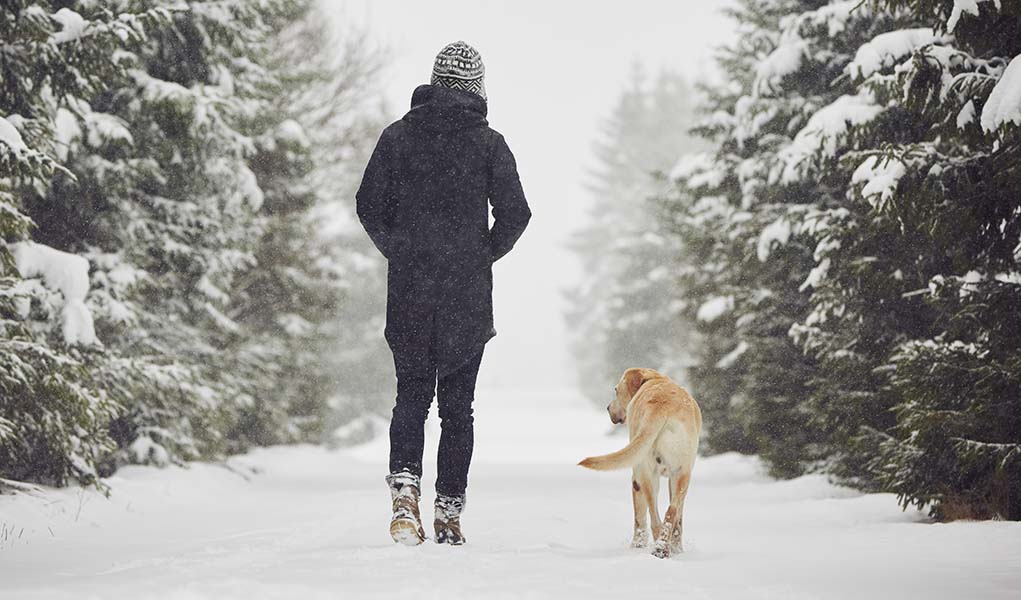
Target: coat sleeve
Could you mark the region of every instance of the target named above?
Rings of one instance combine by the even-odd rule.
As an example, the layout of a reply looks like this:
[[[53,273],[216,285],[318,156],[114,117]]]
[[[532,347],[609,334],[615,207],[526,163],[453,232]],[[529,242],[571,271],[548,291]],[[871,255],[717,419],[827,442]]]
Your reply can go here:
[[[385,130],[378,141],[365,170],[360,186],[356,194],[356,211],[360,221],[373,243],[383,256],[389,259],[391,255],[391,217],[393,188],[394,144],[392,133]]]
[[[490,247],[491,257],[494,262],[509,252],[525,229],[531,217],[531,212],[528,206],[520,181],[514,157],[502,135],[497,134],[491,156],[489,197],[492,208],[494,223],[490,231]]]

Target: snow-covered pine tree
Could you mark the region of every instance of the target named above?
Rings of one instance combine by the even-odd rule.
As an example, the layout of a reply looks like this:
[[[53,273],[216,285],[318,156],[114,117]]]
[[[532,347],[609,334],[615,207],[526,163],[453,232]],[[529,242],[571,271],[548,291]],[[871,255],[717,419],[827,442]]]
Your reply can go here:
[[[676,373],[685,368],[693,340],[687,339],[678,304],[663,289],[672,289],[675,280],[668,265],[673,264],[676,247],[657,233],[650,200],[666,185],[663,176],[679,153],[696,151],[702,144],[688,132],[692,124],[690,108],[694,99],[690,86],[680,77],[666,72],[648,83],[637,67],[634,79],[622,95],[606,123],[602,138],[596,145],[598,164],[589,187],[594,197],[590,223],[573,240],[574,249],[582,259],[584,280],[571,296],[578,300],[567,316],[570,330],[574,333],[573,347],[580,364],[580,379],[585,394],[596,402],[604,403],[621,373],[628,367],[644,366]]]
[[[739,358],[746,348],[737,341],[732,296],[725,293],[730,287],[724,283],[726,261],[721,260],[728,249],[733,249],[724,233],[727,220],[733,212],[724,196],[709,194],[719,188],[721,175],[713,167],[711,153],[690,155],[678,163],[669,175],[678,184],[655,200],[659,215],[657,233],[679,247],[671,272],[677,297],[672,301],[679,313],[677,318],[693,324],[686,328],[684,339],[694,359],[687,369],[687,383],[702,407],[705,434],[703,451],[710,453],[729,451],[753,453],[755,449],[740,417],[741,400],[737,393],[743,373]]]
[[[257,131],[252,167],[265,196],[259,214],[262,236],[255,251],[255,263],[236,277],[229,312],[244,328],[228,348],[252,404],[243,408],[234,435],[242,442],[261,444],[319,440],[337,407],[336,401],[361,403],[354,410],[361,413],[372,393],[340,397],[350,384],[342,378],[352,361],[364,372],[379,368],[366,350],[379,346],[357,338],[365,317],[383,314],[380,305],[373,308],[373,315],[352,314],[349,305],[376,291],[383,296],[377,270],[351,274],[347,269],[361,244],[333,238],[336,224],[354,223],[352,200],[360,171],[353,168],[368,151],[374,133],[376,105],[371,78],[380,64],[372,45],[357,31],[347,31],[338,39],[315,1],[295,1],[275,24],[274,46],[262,64],[274,77],[264,91],[269,101],[250,127]],[[357,350],[353,353],[338,350],[347,347]]]
[[[887,31],[906,26],[911,15],[898,15],[854,1],[831,2],[784,18],[776,47],[758,64],[750,95],[737,109],[738,142],[755,147],[757,152],[739,166],[743,193],[754,206],[747,224],[753,235],[761,270],[742,272],[742,282],[759,281],[769,298],[761,311],[748,318],[748,325],[774,334],[760,339],[768,344],[759,357],[752,342],[746,360],[757,365],[748,372],[748,429],[757,432],[757,445],[776,474],[792,475],[813,467],[845,447],[842,440],[864,420],[889,425],[890,418],[869,361],[847,347],[807,347],[794,344],[786,334],[795,322],[813,326],[827,318],[809,305],[807,293],[825,274],[819,255],[833,243],[825,231],[836,225],[843,210],[840,205],[846,184],[836,167],[839,157],[849,146],[849,128],[870,122],[881,111],[872,99],[860,93],[843,74],[862,44]],[[785,371],[784,364],[797,365],[793,372]],[[802,345],[805,337],[794,337]]]
[[[669,222],[684,241],[682,284],[704,336],[700,369],[723,365],[724,370],[695,372],[694,383],[706,410],[710,449],[737,447],[744,432],[777,473],[795,473],[818,458],[832,472],[861,487],[897,491],[905,504],[928,505],[939,518],[1001,516],[1018,519],[1018,380],[1018,323],[1012,307],[1018,304],[1019,206],[1011,191],[1018,185],[1021,75],[1010,75],[1021,45],[1017,5],[999,2],[905,1],[793,3],[752,0],[735,12],[745,25],[740,42],[720,60],[731,80],[709,91],[715,111],[702,129],[721,146],[710,161],[678,168],[679,190],[664,203]],[[810,358],[798,361],[775,334],[785,324]],[[753,45],[763,37],[774,46],[764,53]],[[768,16],[791,12],[776,25]]]
[[[123,49],[142,41],[150,30],[163,26],[170,16],[164,9],[143,7],[133,11],[94,7],[87,19],[67,6],[53,12],[51,2],[22,0],[4,3],[0,18],[0,36],[5,42],[0,88],[0,477],[64,484],[73,479],[85,484],[96,480],[98,462],[113,448],[107,425],[119,409],[111,394],[97,383],[89,366],[109,359],[108,354],[98,347],[90,311],[84,302],[89,288],[89,262],[62,250],[82,250],[44,235],[31,207],[54,189],[56,179],[71,176],[62,164],[67,158],[68,115],[78,107],[85,106],[124,73]]]
[[[3,327],[0,342],[0,476],[56,482],[94,480],[99,462],[109,469],[124,461],[163,463],[239,450],[251,444],[314,438],[324,427],[327,401],[338,387],[338,365],[381,354],[360,339],[383,311],[363,299],[378,282],[358,251],[337,244],[336,212],[350,216],[353,188],[377,124],[366,112],[377,96],[366,92],[368,75],[377,63],[370,47],[354,42],[339,60],[311,0],[216,1],[188,3],[123,0],[109,3],[69,3],[54,14],[43,2],[13,2],[3,14],[5,57],[0,104],[0,315]],[[355,354],[332,351],[345,343],[359,349]],[[308,56],[317,57],[303,68],[292,67]],[[358,317],[357,327],[340,322]],[[347,312],[334,310],[342,299]]]
[[[781,18],[793,10],[794,2],[766,2],[747,0],[726,12],[737,22],[739,34],[733,44],[719,48],[717,58],[724,79],[720,84],[701,86],[700,111],[705,114],[694,131],[712,142],[713,150],[702,155],[683,157],[670,173],[675,186],[657,201],[665,238],[680,240],[679,262],[675,269],[685,318],[696,325],[701,339],[697,346],[696,363],[690,369],[690,386],[702,406],[706,432],[704,449],[710,453],[735,450],[750,453],[756,450],[743,413],[747,404],[741,390],[745,375],[745,363],[740,359],[749,346],[738,336],[734,291],[741,283],[733,266],[741,261],[745,251],[741,245],[733,243],[733,227],[744,219],[741,190],[737,180],[726,169],[734,164],[724,146],[733,136],[738,103],[753,83],[757,61],[775,47]]]
[[[807,101],[799,123],[764,160],[772,161],[765,187],[754,191],[760,200],[773,188],[787,199],[804,197],[780,216],[813,249],[813,267],[798,288],[811,292],[811,311],[791,329],[793,336],[820,365],[811,371],[806,424],[821,429],[820,453],[833,473],[863,488],[897,490],[905,503],[929,504],[938,517],[1016,515],[1017,424],[1008,400],[1017,383],[1010,370],[1018,354],[1002,333],[1017,328],[1011,312],[1001,309],[1016,299],[1017,200],[1009,197],[1018,162],[1013,130],[1020,117],[1007,68],[1018,42],[1017,14],[969,4],[874,2],[840,12],[867,20],[865,30],[847,26],[814,35],[821,45],[790,26],[823,13],[834,14],[844,3],[833,3],[789,19],[780,44],[759,70],[758,96]],[[814,92],[801,73],[806,62],[823,61],[830,75]],[[951,37],[938,23],[954,19],[972,31]],[[788,228],[762,228],[761,243]]]
[[[1014,2],[923,1],[878,3],[892,10],[911,10],[938,42],[906,43],[907,31],[872,40],[851,69],[858,84],[902,111],[893,135],[872,127],[858,134],[860,151],[847,157],[847,169],[854,169],[848,199],[861,208],[856,244],[832,251],[832,264],[846,265],[864,255],[879,255],[878,274],[894,272],[904,284],[891,286],[887,294],[903,291],[900,298],[882,298],[890,305],[905,305],[908,322],[884,321],[905,339],[885,357],[897,425],[889,430],[865,429],[858,446],[871,450],[867,473],[883,488],[896,492],[904,504],[928,508],[936,518],[1021,518],[1021,324],[1016,307],[1021,306],[1021,201],[1016,192],[1021,182],[1021,4]],[[844,275],[842,294],[852,300],[865,295],[880,296]]]
[[[845,198],[850,174],[841,167],[840,156],[855,149],[855,134],[872,128],[880,136],[896,135],[902,114],[895,108],[887,111],[885,101],[857,87],[852,79],[862,57],[872,57],[871,40],[891,38],[891,31],[908,31],[907,39],[898,39],[906,54],[913,46],[934,41],[932,33],[917,29],[918,20],[911,14],[851,3],[850,18],[867,22],[867,28],[841,27],[833,43],[841,52],[829,52],[831,83],[825,83],[822,94],[832,91],[808,111],[801,127],[775,154],[771,177],[789,190],[810,190],[804,201],[785,217],[813,249],[813,267],[798,288],[812,292],[812,310],[791,328],[795,338],[819,363],[805,407],[812,416],[809,424],[821,433],[821,454],[836,471],[862,485],[870,483],[863,467],[875,451],[852,444],[863,426],[882,430],[892,426],[891,400],[886,372],[878,367],[885,364],[890,349],[903,339],[902,328],[914,327],[920,314],[911,312],[900,299],[896,269],[876,269],[876,252],[833,267],[832,255],[859,243],[871,244],[876,240],[861,237],[854,217],[860,206],[847,204]],[[879,295],[862,295],[852,302],[846,295],[849,289],[861,285]],[[900,259],[883,250],[877,260],[896,263]],[[846,272],[847,282],[834,275],[847,265],[852,265]],[[841,5],[837,2],[819,10],[831,10]]]
[[[239,450],[249,443],[306,439],[322,428],[327,396],[338,387],[338,355],[358,361],[375,351],[359,339],[383,310],[363,299],[372,290],[351,283],[381,283],[358,269],[360,253],[324,242],[337,231],[317,221],[334,211],[337,194],[349,196],[376,125],[362,109],[376,97],[366,93],[366,74],[376,65],[366,46],[356,45],[340,61],[292,71],[297,55],[274,49],[297,37],[291,23],[312,20],[313,2],[301,0],[230,1],[181,3],[120,1],[113,3],[71,3],[51,15],[47,3],[17,2],[2,16],[7,50],[0,113],[0,202],[3,336],[0,435],[5,469],[0,475],[64,483],[69,476],[89,481],[103,457],[110,468],[123,461],[163,463]],[[276,284],[249,289],[236,276],[261,272],[255,261],[263,261]],[[309,36],[303,50],[322,57],[336,56],[323,37]],[[360,349],[357,355],[325,351],[345,343]],[[71,347],[93,341],[91,314],[103,346]],[[252,311],[251,297],[266,293],[266,303]],[[282,111],[286,98],[304,100],[304,114],[296,103]],[[49,265],[74,275],[62,278],[46,271]],[[338,321],[356,315],[359,323],[352,328]],[[333,310],[342,297],[348,312]],[[113,455],[110,433],[122,450]],[[20,242],[31,231],[35,246]],[[82,253],[88,261],[53,249]],[[93,289],[86,299],[90,265]]]
[[[862,10],[858,2],[811,2],[755,1],[742,3],[734,13],[743,31],[735,46],[723,52],[720,63],[729,79],[709,97],[714,109],[702,130],[719,144],[714,157],[703,167],[680,172],[681,202],[675,207],[683,216],[673,221],[691,224],[681,235],[699,258],[689,264],[689,280],[686,284],[695,319],[707,340],[695,379],[696,389],[709,404],[707,429],[710,448],[724,450],[750,446],[764,457],[775,475],[798,475],[822,456],[819,441],[823,437],[807,406],[818,358],[803,354],[787,335],[789,327],[808,313],[807,296],[800,290],[813,265],[814,242],[798,224],[801,214],[834,193],[830,182],[805,178],[799,170],[811,166],[787,155],[815,146],[819,139],[797,133],[820,128],[812,119],[821,107],[856,103],[845,100],[848,84],[832,84],[843,65],[851,59],[856,43],[891,25],[886,14]]]
[[[267,21],[285,9],[286,2],[281,1],[156,3],[173,9],[169,24],[152,32],[143,46],[116,54],[127,75],[109,82],[109,89],[91,100],[71,107],[64,130],[68,143],[68,165],[77,178],[60,181],[30,207],[42,238],[61,241],[62,246],[84,250],[94,266],[92,301],[101,333],[117,358],[95,365],[91,375],[125,408],[110,428],[122,450],[113,461],[165,462],[219,454],[231,448],[223,433],[237,419],[240,408],[250,403],[234,372],[223,369],[225,342],[241,328],[225,311],[234,274],[253,261],[253,249],[261,231],[255,216],[264,196],[248,163],[255,150],[250,132],[242,129],[265,102],[258,85],[269,76],[258,63],[272,32]],[[117,6],[129,7],[137,4],[126,0]]]

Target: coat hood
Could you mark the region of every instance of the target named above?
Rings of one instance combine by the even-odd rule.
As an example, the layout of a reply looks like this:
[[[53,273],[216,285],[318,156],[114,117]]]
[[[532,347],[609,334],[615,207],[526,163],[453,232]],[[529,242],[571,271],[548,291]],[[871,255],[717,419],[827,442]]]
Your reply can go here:
[[[404,116],[403,120],[414,126],[433,131],[447,132],[487,126],[488,122],[486,118],[488,110],[487,102],[479,96],[470,92],[429,84],[417,87],[412,95],[411,110]]]

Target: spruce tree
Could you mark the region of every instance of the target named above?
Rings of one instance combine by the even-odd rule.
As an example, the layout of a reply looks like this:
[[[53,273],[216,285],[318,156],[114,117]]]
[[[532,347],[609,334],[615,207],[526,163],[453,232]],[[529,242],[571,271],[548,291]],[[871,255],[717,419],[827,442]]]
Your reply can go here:
[[[680,235],[691,252],[682,271],[689,310],[705,341],[692,381],[698,396],[708,405],[707,436],[710,450],[751,450],[763,455],[775,475],[799,475],[819,458],[818,438],[805,403],[817,359],[804,355],[788,336],[789,325],[807,312],[808,303],[798,286],[811,269],[813,248],[793,221],[810,200],[826,195],[827,190],[779,176],[780,151],[819,106],[840,93],[828,87],[840,60],[847,56],[846,41],[834,33],[854,32],[876,26],[872,15],[853,15],[854,3],[746,2],[733,13],[747,32],[734,46],[722,52],[720,62],[730,79],[707,95],[713,110],[700,130],[719,144],[711,160],[677,172],[680,192],[665,208],[679,214],[670,221],[681,224]]]
[[[244,128],[265,102],[259,87],[270,76],[258,63],[270,40],[272,19],[283,12],[286,2],[195,2],[173,11],[169,24],[152,32],[144,45],[119,55],[128,72],[86,106],[78,107],[79,131],[67,162],[77,177],[36,202],[34,214],[42,233],[86,252],[93,262],[98,324],[119,360],[95,368],[95,376],[116,395],[124,409],[110,428],[122,450],[111,462],[136,461],[162,463],[222,454],[232,448],[223,433],[252,399],[243,392],[237,373],[224,369],[226,341],[242,328],[227,312],[234,275],[254,262],[254,247],[260,231],[256,215],[265,197],[248,162],[254,153],[253,132]]]
[[[377,123],[371,77],[379,66],[371,44],[355,31],[338,40],[315,2],[295,2],[275,26],[274,47],[262,63],[275,77],[263,90],[268,102],[250,126],[261,132],[251,164],[265,196],[258,217],[262,234],[255,251],[255,261],[236,278],[229,312],[244,327],[227,348],[236,362],[243,388],[254,401],[243,408],[234,435],[242,445],[319,440],[328,425],[346,416],[332,416],[338,411],[362,412],[379,404],[379,380],[363,395],[343,376],[351,372],[377,370],[382,354],[368,355],[382,344],[366,342],[357,335],[365,316],[351,307],[382,286],[373,271],[347,272],[362,238],[337,240],[334,225],[354,222],[353,207],[354,187],[360,175],[359,162],[366,154]],[[338,352],[348,346],[357,352]],[[381,315],[378,305],[369,312]]]
[[[339,407],[337,365],[360,361],[372,348],[362,344],[356,356],[334,350],[350,343],[382,313],[381,306],[364,304],[355,248],[336,245],[336,228],[325,228],[321,218],[337,206],[351,214],[354,178],[376,127],[367,77],[376,64],[370,49],[357,45],[337,60],[314,2],[299,0],[171,2],[123,0],[111,3],[70,3],[53,13],[49,3],[7,2],[1,26],[6,45],[0,109],[0,318],[0,476],[53,482],[90,481],[126,462],[168,463],[244,450],[252,444],[317,439]],[[54,281],[39,257],[73,268],[73,281]],[[348,306],[362,308],[358,327],[345,327]],[[312,54],[319,61],[294,69],[299,58]],[[343,401],[360,409],[372,402],[348,397]]]
[[[861,84],[901,106],[911,127],[898,127],[899,135],[881,137],[871,130],[862,134],[861,152],[847,158],[854,170],[848,196],[867,208],[871,218],[859,237],[889,236],[884,252],[901,260],[895,265],[908,283],[900,301],[925,318],[915,328],[899,324],[898,330],[907,338],[886,357],[896,425],[890,430],[866,430],[860,438],[873,457],[867,471],[883,488],[896,492],[904,504],[928,508],[936,518],[1021,518],[1021,370],[1021,329],[1016,307],[1021,305],[1021,201],[1015,192],[1021,176],[1021,8],[1016,3],[882,2],[892,9],[911,10],[940,36],[940,42],[918,48],[891,66],[859,77]]]
[[[936,517],[1017,517],[1018,477],[1016,319],[1007,307],[1017,303],[1018,205],[1011,192],[1016,184],[1021,99],[1011,65],[1020,52],[1017,10],[1006,3],[882,2],[787,5],[772,38],[765,20],[756,28],[775,44],[771,50],[724,57],[735,78],[728,86],[710,91],[720,106],[702,129],[721,144],[711,161],[678,171],[679,190],[663,204],[688,252],[679,270],[705,340],[700,368],[725,365],[730,376],[697,373],[707,383],[709,447],[721,430],[735,447],[742,432],[778,475],[819,467],[860,488],[896,491],[904,503],[928,506]],[[772,1],[743,4],[746,22],[780,7]],[[804,357],[799,359],[778,334],[785,325]]]
[[[735,243],[734,227],[739,226],[748,213],[743,209],[742,190],[733,170],[736,161],[727,144],[732,144],[736,125],[735,116],[754,80],[758,61],[776,46],[781,19],[791,11],[792,2],[743,1],[726,13],[738,22],[741,34],[733,44],[718,49],[717,60],[725,79],[720,84],[702,87],[700,109],[703,116],[694,131],[712,142],[712,151],[699,156],[682,158],[670,174],[676,185],[656,202],[665,237],[680,240],[679,263],[675,270],[684,318],[695,325],[699,340],[694,364],[689,370],[690,387],[702,406],[706,432],[704,449],[710,453],[735,450],[748,453],[757,451],[745,414],[749,401],[742,390],[747,364],[743,357],[750,346],[739,336],[735,293],[743,284],[734,266],[743,260],[748,250],[740,243]]]
[[[75,319],[91,325],[91,316],[85,304],[77,304],[75,314],[67,312],[73,302],[81,302],[88,287],[88,263],[70,253],[82,250],[58,236],[48,236],[45,218],[39,219],[38,202],[74,176],[67,164],[72,114],[106,91],[111,82],[125,76],[124,53],[170,19],[165,9],[142,7],[114,11],[97,5],[80,13],[67,7],[51,12],[51,3],[23,0],[5,2],[0,17],[0,38],[4,39],[4,58],[0,75],[0,372],[0,477],[64,484],[72,480],[87,483],[96,482],[98,464],[114,447],[108,432],[109,421],[121,409],[115,396],[95,378],[93,367],[113,358],[89,336],[68,335]],[[93,123],[97,129],[111,123]]]
[[[749,373],[752,400],[750,429],[760,432],[760,447],[775,472],[792,475],[807,469],[833,465],[838,454],[853,461],[855,452],[841,454],[861,423],[870,421],[880,427],[889,425],[888,401],[875,377],[875,356],[846,340],[829,340],[824,349],[813,335],[839,318],[810,303],[809,295],[824,282],[829,264],[824,254],[838,244],[829,230],[843,228],[847,208],[840,206],[846,183],[838,167],[839,156],[848,149],[855,128],[872,124],[883,111],[879,103],[853,86],[846,73],[861,45],[877,36],[910,24],[910,18],[856,2],[835,2],[785,17],[777,47],[759,63],[743,121],[739,120],[738,131],[764,142],[754,164],[744,169],[746,193],[757,201],[751,220],[761,263],[781,262],[762,284],[776,304],[768,304],[763,316],[784,339],[772,338],[773,346],[759,361],[760,373]],[[759,123],[771,124],[767,117],[781,126],[762,135]],[[881,337],[891,332],[878,324],[872,331]],[[799,372],[784,372],[783,364],[798,365]],[[777,386],[773,380],[779,374],[792,375]],[[769,248],[778,246],[784,253],[775,255]]]

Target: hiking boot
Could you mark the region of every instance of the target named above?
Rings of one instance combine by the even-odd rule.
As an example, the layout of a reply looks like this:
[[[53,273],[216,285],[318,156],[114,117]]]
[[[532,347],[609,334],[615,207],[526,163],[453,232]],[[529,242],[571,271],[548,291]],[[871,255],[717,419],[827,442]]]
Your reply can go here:
[[[421,544],[425,539],[425,534],[421,521],[419,509],[420,488],[418,476],[406,471],[387,475],[386,480],[390,488],[392,499],[393,516],[390,525],[390,534],[396,543],[412,546]]]
[[[465,504],[465,495],[449,496],[438,494],[434,503],[435,514],[434,527],[436,543],[455,545],[461,545],[466,542],[461,530],[459,518]]]

